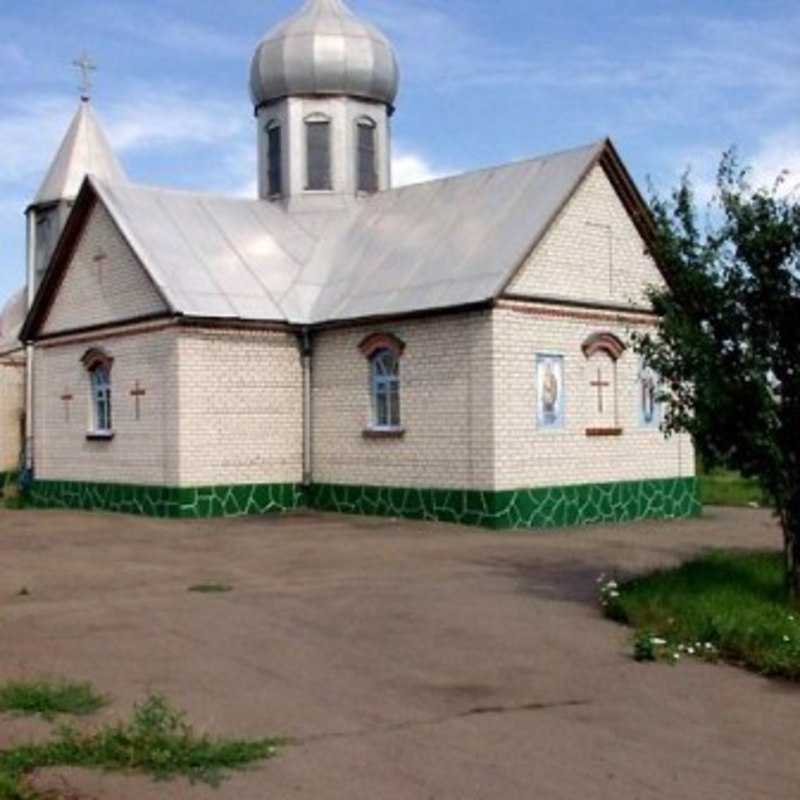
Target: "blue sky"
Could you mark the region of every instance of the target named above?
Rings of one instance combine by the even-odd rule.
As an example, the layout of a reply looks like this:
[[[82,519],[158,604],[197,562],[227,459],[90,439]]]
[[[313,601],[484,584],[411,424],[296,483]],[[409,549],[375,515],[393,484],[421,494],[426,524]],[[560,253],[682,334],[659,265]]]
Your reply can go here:
[[[786,167],[800,176],[800,4],[795,0],[701,0],[646,3],[614,0],[350,0],[354,9],[379,24],[396,44],[403,78],[394,123],[396,180],[407,182],[514,160],[611,135],[640,186],[649,178],[666,190],[690,164],[703,193],[708,193],[714,166],[722,150],[735,143],[765,183]],[[3,2],[0,24],[0,301],[24,282],[24,208],[32,198],[77,105],[77,76],[70,63],[85,48],[98,64],[94,105],[129,175],[136,181],[242,194],[255,191],[255,127],[246,89],[250,56],[261,34],[299,5],[299,0],[58,0],[33,3]]]

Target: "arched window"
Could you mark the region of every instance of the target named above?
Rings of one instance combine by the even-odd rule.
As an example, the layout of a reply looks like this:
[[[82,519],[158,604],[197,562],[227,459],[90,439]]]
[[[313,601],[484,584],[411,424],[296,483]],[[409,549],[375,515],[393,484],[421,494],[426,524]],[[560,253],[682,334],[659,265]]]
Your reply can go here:
[[[307,152],[307,191],[328,191],[332,190],[331,167],[331,120],[323,115],[315,114],[305,119]]]
[[[111,368],[114,360],[102,350],[92,349],[83,356],[82,361],[90,376],[91,434],[101,437],[110,437],[113,431],[112,422],[112,399]]]
[[[356,126],[357,142],[357,192],[374,193],[378,191],[378,180],[376,160],[376,147],[377,129],[374,121],[366,117],[359,119]]]
[[[112,429],[111,402],[111,387],[110,372],[106,366],[98,364],[91,372],[92,401],[93,405],[93,432],[100,434],[110,433]]]
[[[375,429],[394,429],[399,428],[401,423],[400,406],[399,358],[391,349],[378,349],[370,358],[372,378],[372,424]]]
[[[268,146],[267,162],[268,176],[268,190],[271,197],[279,196],[283,193],[282,180],[282,134],[280,125],[276,122],[272,122],[267,126]]]

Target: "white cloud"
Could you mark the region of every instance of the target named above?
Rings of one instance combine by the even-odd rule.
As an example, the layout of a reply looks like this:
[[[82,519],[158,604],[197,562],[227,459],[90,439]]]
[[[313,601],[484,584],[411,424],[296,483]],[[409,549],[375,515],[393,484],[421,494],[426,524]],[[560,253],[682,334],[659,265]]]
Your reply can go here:
[[[392,157],[392,183],[394,187],[398,187],[434,180],[453,173],[436,168],[422,156],[414,152],[399,150]]]
[[[234,138],[244,131],[248,118],[238,104],[206,97],[199,104],[194,93],[178,89],[155,90],[149,89],[136,89],[122,100],[110,106],[102,115],[107,122],[107,131],[112,144],[119,152],[195,144],[213,144]]]
[[[230,152],[233,143],[247,135],[249,119],[237,104],[205,97],[200,105],[192,92],[174,87],[142,88],[135,89],[112,104],[96,111],[117,155],[133,152],[151,151],[155,152],[193,145],[220,145],[220,152]],[[3,154],[0,184],[35,181],[43,175],[65,133],[77,106],[74,101],[59,95],[41,96],[20,96],[0,106],[0,150]]]

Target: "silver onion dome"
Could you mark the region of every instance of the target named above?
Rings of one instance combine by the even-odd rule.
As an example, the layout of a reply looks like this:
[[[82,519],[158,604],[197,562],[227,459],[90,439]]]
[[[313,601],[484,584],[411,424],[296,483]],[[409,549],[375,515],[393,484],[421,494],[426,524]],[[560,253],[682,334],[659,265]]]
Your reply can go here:
[[[397,95],[399,78],[395,53],[389,41],[378,29],[355,16],[342,0],[307,0],[301,10],[269,32],[259,44],[252,61],[250,82],[251,96],[256,108],[270,101],[293,95],[346,95],[379,101],[392,106]]]

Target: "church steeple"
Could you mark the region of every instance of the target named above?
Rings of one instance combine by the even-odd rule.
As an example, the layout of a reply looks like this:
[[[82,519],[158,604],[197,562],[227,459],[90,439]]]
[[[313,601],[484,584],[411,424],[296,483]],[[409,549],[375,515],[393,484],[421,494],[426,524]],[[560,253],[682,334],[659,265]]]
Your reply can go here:
[[[84,96],[52,163],[31,205],[39,206],[49,203],[74,200],[86,175],[91,174],[109,182],[127,181],[125,173],[114,153],[93,111],[89,100]]]
[[[82,183],[88,173],[105,181],[115,183],[127,181],[127,176],[113,152],[89,102],[87,87],[82,87],[81,101],[64,138],[28,211],[28,301],[31,303]]]

